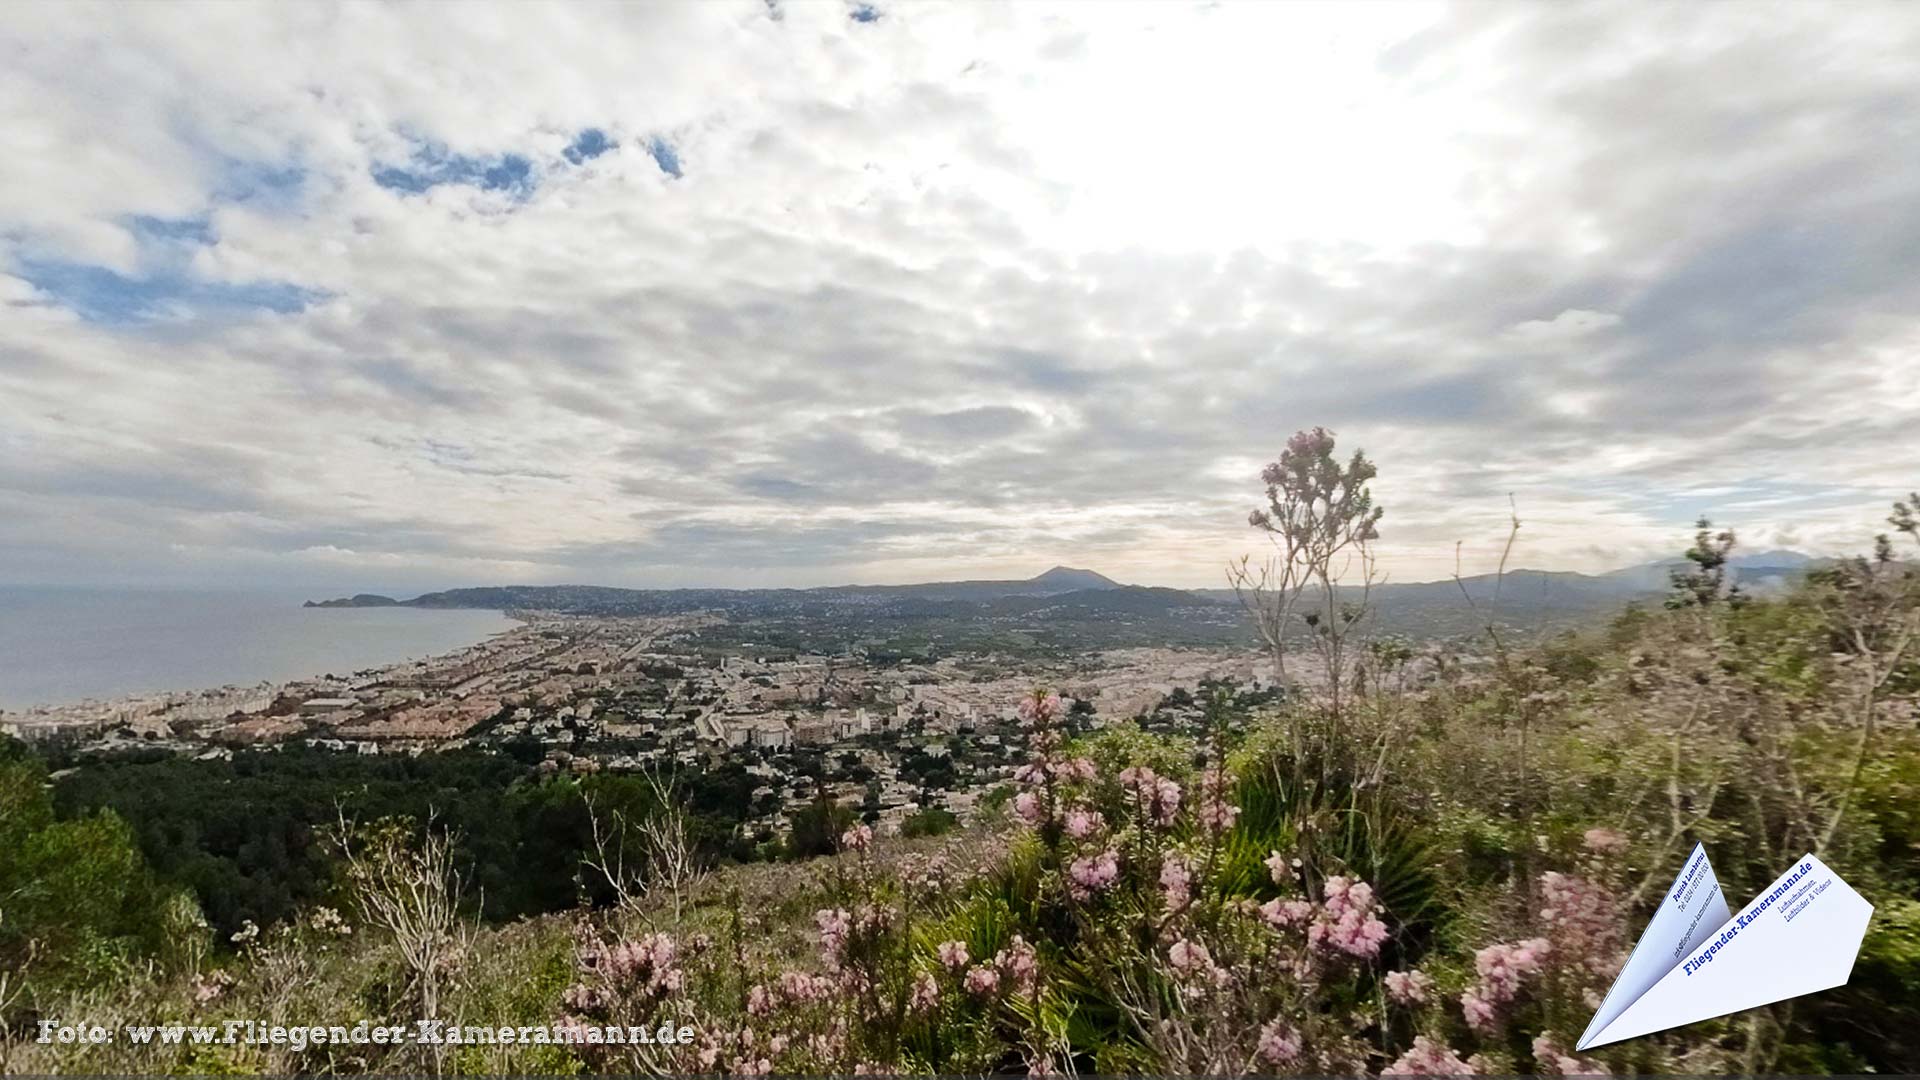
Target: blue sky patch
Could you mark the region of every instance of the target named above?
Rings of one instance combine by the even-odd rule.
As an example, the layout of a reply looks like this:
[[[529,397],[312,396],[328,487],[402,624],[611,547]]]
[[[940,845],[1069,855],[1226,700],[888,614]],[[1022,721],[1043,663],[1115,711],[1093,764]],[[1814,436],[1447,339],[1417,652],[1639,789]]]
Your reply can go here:
[[[451,153],[438,144],[425,144],[417,148],[409,163],[405,167],[377,166],[370,172],[374,181],[383,187],[409,194],[420,194],[442,184],[461,184],[491,191],[504,191],[523,199],[536,187],[531,161],[523,155],[508,153],[492,158]]]
[[[648,151],[660,169],[665,173],[677,179],[683,176],[680,159],[674,147],[659,136],[650,138],[647,144]]]
[[[276,164],[228,159],[223,161],[214,189],[215,200],[261,204],[281,208],[290,207],[300,195],[308,174],[304,167],[291,164]]]
[[[849,17],[854,21],[864,23],[870,23],[878,21],[882,18],[882,13],[873,5],[865,3],[853,5],[849,12]]]
[[[571,144],[563,151],[563,156],[571,163],[577,165],[603,154],[614,148],[616,144],[599,128],[589,128],[581,131]]]
[[[126,219],[127,224],[142,242],[172,242],[211,245],[214,241],[210,219],[207,215],[179,218],[169,218],[138,215]]]
[[[264,310],[282,314],[298,313],[320,297],[319,293],[288,283],[267,281],[239,283],[205,281],[176,268],[133,277],[101,266],[54,260],[25,261],[14,268],[18,275],[89,322],[111,325],[126,325],[164,319]]]
[[[178,217],[131,215],[119,219],[140,245],[135,271],[125,273],[104,266],[55,258],[23,258],[14,266],[13,272],[88,322],[116,326],[162,321],[183,321],[260,310],[284,314],[301,311],[324,294],[289,283],[273,281],[227,282],[206,279],[193,270],[193,250],[218,243],[209,213]]]

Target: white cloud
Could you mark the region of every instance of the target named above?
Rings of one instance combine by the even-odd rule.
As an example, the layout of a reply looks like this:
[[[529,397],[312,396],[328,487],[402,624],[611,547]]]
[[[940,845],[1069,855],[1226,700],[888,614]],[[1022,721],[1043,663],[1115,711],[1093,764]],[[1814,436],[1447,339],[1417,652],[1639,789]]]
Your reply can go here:
[[[1620,323],[1620,317],[1612,313],[1568,308],[1551,319],[1522,321],[1509,328],[1507,336],[1520,343],[1548,345],[1575,341],[1589,337]]]
[[[1258,466],[1292,429],[1325,422],[1381,462],[1390,568],[1399,579],[1451,573],[1453,540],[1500,536],[1508,491],[1522,502],[1524,562],[1596,568],[1672,546],[1715,485],[1769,529],[1769,484],[1817,484],[1833,498],[1785,507],[1809,544],[1849,545],[1920,472],[1912,357],[1920,283],[1919,178],[1892,132],[1920,103],[1908,73],[1920,20],[1899,5],[1813,10],[1668,9],[1642,25],[1605,8],[897,4],[858,24],[838,4],[617,6],[23,8],[0,31],[0,215],[0,574],[43,580],[303,578],[349,586],[495,580],[781,583],[1028,572],[1062,561],[1150,581],[1214,585],[1224,558],[1247,548]],[[419,169],[423,152],[478,164],[526,159],[524,193],[447,182],[413,195],[377,185],[375,169]],[[577,165],[563,151],[589,127],[618,145]],[[106,318],[130,288],[172,318]],[[671,145],[683,175],[662,172],[653,139]],[[157,243],[147,218],[191,234]]]

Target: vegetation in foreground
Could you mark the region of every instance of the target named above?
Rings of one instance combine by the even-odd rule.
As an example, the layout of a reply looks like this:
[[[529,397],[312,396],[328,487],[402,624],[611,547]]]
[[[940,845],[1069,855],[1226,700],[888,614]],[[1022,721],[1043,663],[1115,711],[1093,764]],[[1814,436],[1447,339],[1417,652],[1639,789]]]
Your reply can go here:
[[[932,839],[885,839],[831,813],[810,824],[839,850],[813,862],[707,869],[676,801],[593,819],[584,869],[603,885],[597,907],[486,926],[444,829],[422,821],[341,822],[331,835],[330,903],[216,943],[194,904],[142,865],[128,827],[110,814],[56,818],[37,763],[14,749],[0,771],[0,1066],[10,1072],[1022,1072],[1341,1074],[1920,1071],[1920,661],[1920,581],[1884,539],[1872,555],[1817,572],[1788,597],[1744,598],[1725,573],[1734,538],[1704,525],[1665,610],[1631,610],[1600,631],[1521,650],[1490,629],[1485,665],[1368,638],[1365,611],[1335,598],[1323,560],[1365,553],[1379,515],[1359,495],[1372,467],[1333,459],[1331,436],[1299,435],[1270,472],[1268,525],[1302,531],[1243,583],[1279,667],[1303,652],[1333,677],[1239,722],[1218,697],[1203,739],[1115,729],[1069,738],[1058,699],[1039,691],[1024,709],[1033,749],[1002,818]],[[1685,850],[1703,841],[1732,901],[1751,896],[1796,855],[1814,850],[1877,907],[1848,987],[1576,1055],[1570,1049]],[[132,1046],[35,1043],[38,1021],[342,1023],[362,1016],[466,1025],[690,1026],[690,1045]],[[1895,532],[1919,543],[1918,499],[1895,505]]]

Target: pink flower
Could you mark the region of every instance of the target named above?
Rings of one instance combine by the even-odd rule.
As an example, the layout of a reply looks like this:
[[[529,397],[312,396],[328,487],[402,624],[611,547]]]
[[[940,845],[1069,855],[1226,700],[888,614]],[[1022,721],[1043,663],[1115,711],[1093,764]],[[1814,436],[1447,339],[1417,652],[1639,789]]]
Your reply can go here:
[[[1337,952],[1361,958],[1372,958],[1378,954],[1379,948],[1388,936],[1387,927],[1378,917],[1370,885],[1340,876],[1327,878],[1325,885],[1326,898],[1323,904],[1321,918],[1308,927],[1308,943],[1327,951]]]
[[[1119,776],[1122,785],[1136,796],[1147,819],[1151,822],[1162,825],[1170,825],[1177,816],[1181,801],[1181,790],[1175,781],[1161,777],[1151,767],[1135,766],[1122,771]]]
[[[1066,762],[1061,766],[1061,774],[1064,779],[1071,779],[1083,781],[1091,781],[1097,778],[1098,770],[1092,761],[1084,757],[1079,757]]]
[[[1000,978],[998,973],[993,968],[981,965],[970,970],[964,979],[964,986],[967,991],[977,996],[990,996],[998,990]]]
[[[1020,718],[1027,726],[1042,727],[1047,726],[1059,715],[1061,708],[1061,698],[1056,694],[1037,691],[1020,702],[1018,709]]]
[[[919,889],[938,891],[947,883],[949,867],[944,856],[937,854],[929,856],[910,856],[903,861],[902,876],[909,885]]]
[[[1259,909],[1262,918],[1275,927],[1285,927],[1302,925],[1310,919],[1313,913],[1313,905],[1309,901],[1298,899],[1291,900],[1273,899],[1262,905]]]
[[[1067,835],[1075,839],[1084,839],[1097,831],[1103,823],[1103,817],[1096,811],[1080,809],[1074,809],[1065,816],[1064,829]]]
[[[940,996],[939,984],[931,974],[922,972],[915,980],[908,1004],[910,1010],[917,1013],[931,1012],[938,1004]]]
[[[1240,812],[1239,808],[1228,803],[1208,800],[1202,803],[1197,813],[1201,825],[1210,832],[1225,832],[1233,827]]]
[[[1314,458],[1330,454],[1335,445],[1333,433],[1322,427],[1316,427],[1310,430],[1303,430],[1296,433],[1288,439],[1282,458]],[[1296,462],[1295,467],[1306,468],[1309,462]]]
[[[1223,771],[1217,768],[1210,768],[1202,775],[1201,788],[1202,793],[1197,815],[1202,827],[1211,832],[1224,832],[1232,827],[1241,810],[1227,801],[1229,781]]]
[[[833,993],[834,983],[825,976],[817,976],[795,971],[783,972],[778,981],[778,991],[780,996],[790,1002],[801,1004],[826,999]]]
[[[1162,825],[1170,825],[1177,817],[1181,804],[1182,794],[1179,785],[1170,779],[1161,778],[1156,785],[1149,801],[1149,811],[1153,822]]]
[[[1446,1044],[1433,1042],[1425,1036],[1416,1036],[1412,1048],[1382,1071],[1381,1076],[1456,1076],[1477,1075],[1477,1070],[1471,1063],[1461,1060]]]
[[[1031,993],[1036,984],[1038,976],[1037,952],[1021,935],[1015,934],[1005,948],[996,953],[994,967],[1009,979],[1015,988],[1024,993]]]
[[[600,1009],[607,1004],[607,995],[600,988],[577,983],[567,987],[562,994],[561,1001],[567,1008],[576,1012],[588,1012]]]
[[[857,824],[844,831],[840,839],[840,844],[843,849],[858,852],[864,852],[870,847],[873,837],[872,829],[864,824]]]
[[[1183,938],[1170,945],[1168,952],[1168,959],[1171,966],[1178,972],[1186,976],[1211,967],[1210,955],[1203,945]]]
[[[1470,1027],[1483,1034],[1490,1034],[1497,1028],[1500,1008],[1517,998],[1524,977],[1538,972],[1550,946],[1546,939],[1535,938],[1515,944],[1497,943],[1477,951],[1475,961],[1478,983],[1461,995],[1462,1011]]]
[[[1550,1034],[1543,1034],[1533,1039],[1532,1050],[1540,1075],[1577,1076],[1611,1076],[1609,1069],[1597,1061],[1577,1058],[1560,1047]]]
[[[1276,1066],[1288,1064],[1297,1058],[1302,1047],[1302,1039],[1297,1031],[1277,1017],[1262,1027],[1259,1035],[1256,1052],[1261,1061]]]
[[[1189,866],[1182,856],[1171,853],[1164,857],[1159,879],[1167,906],[1170,911],[1179,911],[1184,909],[1191,899]]]
[[[672,937],[656,932],[636,940],[616,942],[610,946],[594,938],[582,942],[579,954],[580,967],[597,973],[607,982],[624,992],[659,998],[681,990],[685,976],[676,965],[677,951]]]
[[[941,965],[952,970],[957,970],[966,966],[969,960],[969,951],[966,944],[958,940],[950,940],[940,944],[937,948],[937,956]]]
[[[869,935],[885,931],[892,925],[894,914],[891,909],[873,904],[861,904],[854,913],[854,925],[860,933]]]
[[[1483,998],[1497,1004],[1512,1000],[1516,996],[1523,978],[1538,971],[1550,947],[1545,939],[1535,938],[1515,944],[1497,943],[1476,952],[1475,965]]]
[[[1110,887],[1118,879],[1118,854],[1110,849],[1096,855],[1077,859],[1068,867],[1069,891],[1075,899],[1084,900]]]
[[[1383,981],[1388,998],[1398,1004],[1406,1006],[1418,1005],[1426,1002],[1433,985],[1431,977],[1421,971],[1394,971],[1387,974]]]
[[[1617,907],[1605,889],[1584,879],[1548,871],[1539,877],[1540,891],[1543,902],[1540,918],[1552,940],[1562,945],[1565,956],[1580,958],[1593,974],[1602,975],[1613,972],[1615,955],[1621,944],[1621,928],[1617,916]]]
[[[1286,857],[1277,851],[1273,851],[1268,858],[1264,861],[1275,884],[1287,884],[1297,876],[1294,866]]]
[[[1593,828],[1586,831],[1583,836],[1583,842],[1586,848],[1598,854],[1614,854],[1624,851],[1628,845],[1627,838],[1614,830],[1603,828]]]
[[[1045,816],[1042,804],[1038,797],[1032,792],[1022,792],[1015,797],[1013,804],[1015,814],[1021,820],[1030,825],[1039,825]]]
[[[773,1000],[771,994],[764,985],[755,984],[749,991],[747,1003],[747,1011],[751,1016],[764,1017],[770,1014],[773,1008]]]
[[[823,958],[829,967],[838,967],[852,927],[851,916],[843,909],[822,909],[816,912],[815,919],[818,928]]]

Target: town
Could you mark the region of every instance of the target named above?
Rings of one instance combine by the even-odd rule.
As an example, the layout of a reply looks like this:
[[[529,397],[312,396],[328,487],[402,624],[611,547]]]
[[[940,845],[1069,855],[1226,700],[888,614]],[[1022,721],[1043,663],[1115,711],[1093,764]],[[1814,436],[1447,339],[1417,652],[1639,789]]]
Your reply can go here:
[[[471,747],[535,758],[540,771],[700,770],[738,761],[757,781],[748,824],[774,826],[824,793],[889,829],[920,810],[937,809],[967,820],[986,793],[1009,778],[1026,751],[1016,706],[1039,686],[1070,701],[1074,722],[1088,729],[1128,720],[1175,730],[1196,728],[1202,716],[1193,696],[1205,685],[1271,695],[1270,664],[1254,649],[1130,647],[1042,659],[962,652],[932,660],[871,656],[857,647],[834,655],[773,651],[746,640],[728,642],[726,616],[713,613],[612,617],[517,611],[518,627],[460,651],[427,660],[293,682],[149,695],[0,714],[0,732],[21,738],[62,741],[91,753],[142,748],[204,758],[230,757],[235,750],[299,744],[346,754],[417,754]]]

